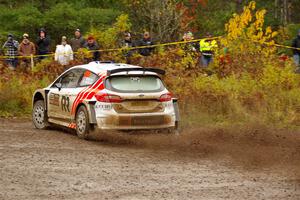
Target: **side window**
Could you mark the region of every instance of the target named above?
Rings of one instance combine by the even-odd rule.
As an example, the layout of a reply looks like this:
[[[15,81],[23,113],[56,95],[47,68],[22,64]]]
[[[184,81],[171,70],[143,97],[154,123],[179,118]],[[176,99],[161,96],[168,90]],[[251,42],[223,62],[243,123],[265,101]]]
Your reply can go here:
[[[79,69],[76,69],[72,70],[66,74],[66,75],[62,77],[60,83],[62,84],[62,88],[74,88],[78,86],[78,83],[83,73],[83,70]]]
[[[98,78],[98,76],[90,71],[88,70],[87,69],[84,73],[82,78],[79,84],[79,87],[89,86],[93,84]]]

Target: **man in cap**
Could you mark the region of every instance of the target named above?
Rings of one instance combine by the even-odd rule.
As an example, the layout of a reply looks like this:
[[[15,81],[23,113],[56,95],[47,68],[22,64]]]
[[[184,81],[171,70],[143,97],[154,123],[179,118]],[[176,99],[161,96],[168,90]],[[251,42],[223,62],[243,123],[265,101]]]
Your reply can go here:
[[[73,37],[70,41],[70,44],[74,52],[76,52],[79,50],[77,49],[83,48],[84,45],[86,41],[85,40],[81,34],[81,33],[80,29],[76,29],[74,35],[74,39]]]
[[[14,36],[12,34],[8,34],[7,39],[7,40],[4,44],[2,48],[6,50],[5,55],[6,56],[8,56],[6,60],[7,63],[10,69],[15,70],[17,66],[18,62],[18,60],[16,56],[18,56],[18,51],[19,45],[18,41],[14,40]]]
[[[294,61],[296,66],[299,67],[300,61],[300,30],[299,28],[297,37],[293,40],[292,45],[292,47],[296,48],[294,49],[293,50],[293,55]]]
[[[73,60],[73,52],[71,47],[68,43],[67,45],[67,40],[66,36],[63,36],[62,39],[61,44],[56,46],[55,57],[55,61],[57,61],[62,65],[68,65],[71,60]]]
[[[25,57],[21,58],[21,65],[27,68],[30,66],[31,58],[30,58],[31,56],[36,54],[36,50],[35,46],[29,39],[29,35],[26,33],[23,34],[23,39],[19,47],[18,52],[20,56],[24,56]]]
[[[99,50],[100,48],[98,44],[93,36],[89,36],[87,39],[87,41],[84,45],[84,49],[85,48],[92,52],[93,53],[93,57],[92,60],[95,61],[99,61],[100,57],[100,53]]]
[[[128,48],[130,48],[134,47],[134,45],[132,41],[131,34],[127,32],[127,33],[124,34],[124,39],[121,44],[120,46],[124,49],[123,52],[123,54],[126,59],[126,63],[129,64],[131,63],[131,59],[130,59],[133,53],[133,50],[128,50]]]
[[[144,31],[143,38],[138,42],[138,46],[149,46],[154,45],[154,42],[153,42],[149,32],[147,30],[145,33]],[[154,47],[150,47],[146,48],[143,48],[139,49],[139,53],[144,56],[149,56],[154,51]]]
[[[41,28],[39,32],[39,34],[36,42],[37,46],[37,49],[38,55],[41,55],[39,58],[41,60],[45,58],[46,58],[46,56],[42,56],[48,54],[49,54],[50,50],[50,38],[47,34],[45,29],[43,28]]]
[[[192,32],[189,31],[189,32],[184,33],[183,38],[182,36],[182,41],[184,41],[188,43],[184,43],[183,48],[185,52],[186,53],[190,53],[199,51],[199,49],[200,47],[198,42],[189,42],[193,40],[194,40],[194,36]]]

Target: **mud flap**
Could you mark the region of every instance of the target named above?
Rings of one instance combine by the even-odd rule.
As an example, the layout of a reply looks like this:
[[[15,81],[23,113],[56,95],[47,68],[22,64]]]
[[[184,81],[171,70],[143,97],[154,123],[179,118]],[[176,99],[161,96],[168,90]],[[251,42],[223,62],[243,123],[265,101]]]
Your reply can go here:
[[[95,109],[95,105],[96,101],[88,101],[88,108],[89,118],[90,124],[97,124],[96,117]]]
[[[174,98],[172,100],[175,113],[175,129],[178,130],[179,130],[179,126],[180,116],[178,104],[178,99]]]

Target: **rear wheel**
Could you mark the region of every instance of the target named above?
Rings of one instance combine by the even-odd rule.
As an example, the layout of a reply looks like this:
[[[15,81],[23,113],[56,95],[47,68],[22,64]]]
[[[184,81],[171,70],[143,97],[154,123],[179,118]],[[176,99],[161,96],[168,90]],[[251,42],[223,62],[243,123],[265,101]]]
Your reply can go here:
[[[32,118],[34,126],[38,129],[46,129],[48,127],[48,123],[46,117],[46,115],[45,104],[43,100],[39,100],[34,103],[32,114]]]
[[[89,118],[87,110],[85,106],[80,106],[76,114],[76,132],[79,138],[84,139],[88,139],[89,134],[91,127],[89,123]]]

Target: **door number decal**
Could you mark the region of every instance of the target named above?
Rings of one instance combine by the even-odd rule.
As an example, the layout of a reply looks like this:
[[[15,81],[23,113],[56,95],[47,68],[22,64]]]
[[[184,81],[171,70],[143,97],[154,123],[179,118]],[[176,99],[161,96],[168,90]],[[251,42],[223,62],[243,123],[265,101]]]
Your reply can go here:
[[[61,101],[62,111],[69,112],[70,112],[70,107],[69,109],[70,105],[70,98],[67,96],[62,96]]]

